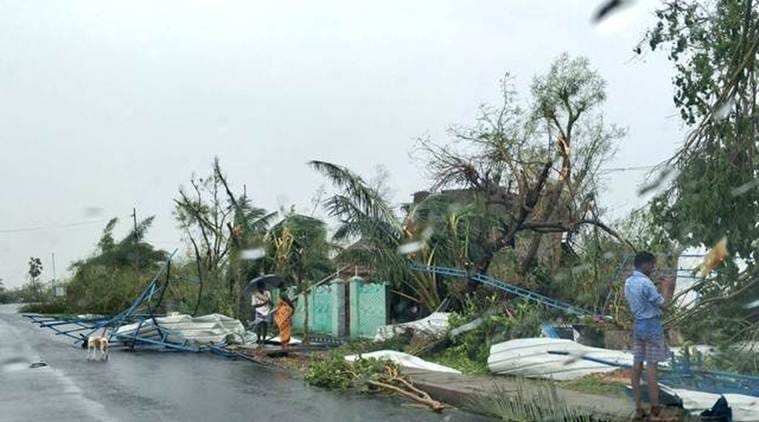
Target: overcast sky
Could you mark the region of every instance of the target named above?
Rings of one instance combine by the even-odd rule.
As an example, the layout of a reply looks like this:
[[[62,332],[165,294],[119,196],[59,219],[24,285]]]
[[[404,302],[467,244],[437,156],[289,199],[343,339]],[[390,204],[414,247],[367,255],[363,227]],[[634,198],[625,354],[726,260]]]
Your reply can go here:
[[[186,184],[192,173],[208,174],[214,156],[218,156],[233,185],[245,185],[257,205],[271,209],[292,205],[310,212],[312,196],[324,181],[304,164],[311,159],[333,160],[370,177],[378,164],[388,168],[397,203],[427,185],[423,169],[410,154],[416,137],[427,134],[443,142],[448,126],[472,122],[479,104],[497,101],[499,81],[507,70],[516,77],[516,86],[525,95],[533,74],[545,72],[553,59],[564,51],[587,56],[608,82],[607,120],[630,129],[609,168],[651,165],[670,155],[683,136],[672,104],[671,67],[661,54],[635,59],[631,51],[652,19],[653,1],[642,1],[596,28],[589,20],[600,1],[583,0],[409,1],[305,1],[301,2],[211,1],[0,1],[0,277],[10,286],[23,283],[30,255],[42,257],[46,280],[52,276],[51,253],[55,252],[59,278],[71,261],[91,254],[107,218],[120,217],[119,235],[130,227],[133,206],[139,217],[157,216],[149,238],[164,249],[184,248],[172,217],[173,199],[180,184]],[[646,201],[635,194],[645,172],[610,173],[601,202],[617,217]]]

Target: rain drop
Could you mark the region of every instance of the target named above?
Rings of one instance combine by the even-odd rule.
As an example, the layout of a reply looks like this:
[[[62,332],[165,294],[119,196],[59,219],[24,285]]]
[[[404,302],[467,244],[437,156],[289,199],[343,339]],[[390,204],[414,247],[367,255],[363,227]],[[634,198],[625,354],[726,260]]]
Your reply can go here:
[[[731,97],[717,107],[713,114],[713,118],[716,120],[722,120],[726,118],[735,104],[735,98]]]
[[[85,216],[90,217],[96,217],[102,215],[104,212],[103,208],[97,207],[88,207],[84,209],[84,212]]]
[[[242,250],[240,254],[240,258],[244,260],[257,260],[265,256],[265,252],[263,248],[256,248],[250,249]]]
[[[662,190],[660,187],[666,187],[670,182],[676,178],[679,173],[677,170],[671,167],[668,167],[661,171],[658,175],[652,182],[641,187],[637,193],[641,196],[647,194],[651,192],[658,193]]]
[[[414,241],[400,245],[397,249],[397,253],[405,255],[413,253],[421,250],[422,246],[422,242],[418,241]]]
[[[731,195],[734,197],[742,195],[746,193],[752,189],[758,186],[759,186],[759,179],[755,179],[753,180],[748,182],[742,185],[731,190]]]

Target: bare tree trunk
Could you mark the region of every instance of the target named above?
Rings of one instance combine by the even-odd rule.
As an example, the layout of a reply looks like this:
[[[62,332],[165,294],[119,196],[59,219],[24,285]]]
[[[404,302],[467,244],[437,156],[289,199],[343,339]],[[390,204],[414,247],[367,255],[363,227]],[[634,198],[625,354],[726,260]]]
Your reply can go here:
[[[545,209],[543,215],[543,221],[556,221],[560,210],[559,201],[561,201],[561,194],[565,183],[564,179],[560,179],[557,183],[546,203]],[[537,256],[542,237],[542,234],[538,233],[536,237],[534,237],[528,248],[527,252],[520,266],[520,272],[523,274],[527,272]],[[567,167],[564,168],[563,173],[569,171]],[[555,247],[557,245],[550,245]],[[565,166],[569,165],[565,163]]]

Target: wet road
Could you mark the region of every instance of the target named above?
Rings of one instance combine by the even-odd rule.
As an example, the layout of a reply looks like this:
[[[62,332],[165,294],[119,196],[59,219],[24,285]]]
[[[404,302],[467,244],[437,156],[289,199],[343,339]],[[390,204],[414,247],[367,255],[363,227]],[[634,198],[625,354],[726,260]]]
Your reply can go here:
[[[170,353],[134,353],[114,351],[109,362],[90,362],[85,359],[85,351],[71,346],[70,342],[48,330],[38,328],[17,314],[13,305],[0,305],[0,420],[5,421],[181,421],[267,421],[479,421],[485,419],[453,410],[440,415],[421,409],[405,407],[395,399],[335,393],[311,387],[281,371],[262,367],[248,362],[236,361],[205,355]],[[28,365],[41,359],[49,366],[32,369]]]

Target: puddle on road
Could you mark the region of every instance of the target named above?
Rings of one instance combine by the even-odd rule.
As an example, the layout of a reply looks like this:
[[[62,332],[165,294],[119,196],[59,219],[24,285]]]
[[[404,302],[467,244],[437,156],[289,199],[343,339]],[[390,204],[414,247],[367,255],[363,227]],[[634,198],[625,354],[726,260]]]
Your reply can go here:
[[[30,369],[44,368],[49,366],[46,362],[39,360],[31,361],[28,359],[21,356],[16,356],[0,361],[0,372],[15,372]]]
[[[13,357],[0,362],[0,372],[14,372],[23,370],[29,368],[30,362],[22,357]]]

